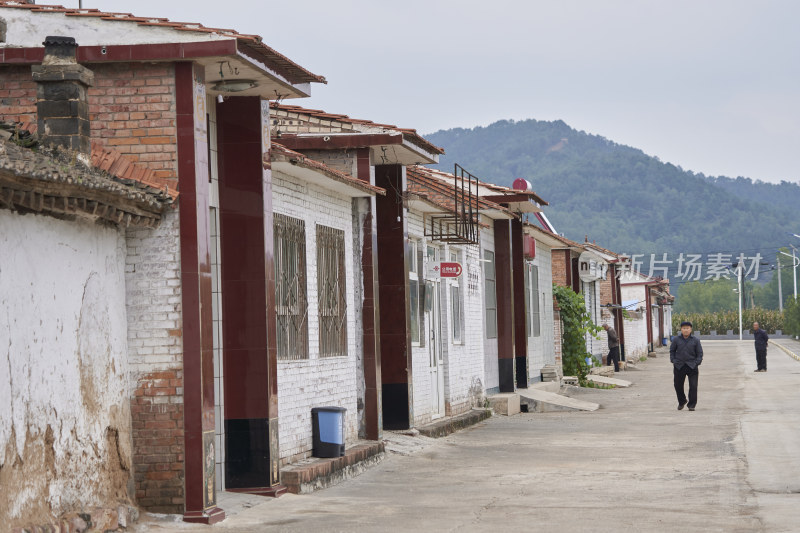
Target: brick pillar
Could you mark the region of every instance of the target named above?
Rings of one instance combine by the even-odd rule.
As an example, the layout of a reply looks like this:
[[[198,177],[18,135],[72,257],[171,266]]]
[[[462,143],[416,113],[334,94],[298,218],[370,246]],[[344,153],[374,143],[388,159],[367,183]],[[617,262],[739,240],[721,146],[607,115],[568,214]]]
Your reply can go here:
[[[32,78],[38,83],[37,96],[38,131],[45,145],[73,150],[87,155],[91,152],[89,114],[87,90],[94,82],[94,75],[92,71],[78,64],[76,60],[77,43],[72,37],[49,36],[44,40],[45,52],[42,64],[32,66]]]

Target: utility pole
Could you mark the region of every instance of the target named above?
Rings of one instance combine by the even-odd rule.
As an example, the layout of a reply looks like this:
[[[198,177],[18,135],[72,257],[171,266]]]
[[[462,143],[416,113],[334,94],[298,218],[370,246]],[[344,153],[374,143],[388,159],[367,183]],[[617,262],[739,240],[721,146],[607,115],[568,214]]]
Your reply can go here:
[[[738,291],[738,295],[739,327],[739,338],[740,342],[743,339],[742,324],[742,264],[740,261],[737,266]]]
[[[796,250],[794,246],[792,246],[793,269],[794,285],[794,296],[795,302],[797,299],[797,265]]]
[[[782,314],[783,312],[783,307],[782,286],[781,279],[782,275],[779,255],[777,259],[778,282],[779,300],[779,309]]]

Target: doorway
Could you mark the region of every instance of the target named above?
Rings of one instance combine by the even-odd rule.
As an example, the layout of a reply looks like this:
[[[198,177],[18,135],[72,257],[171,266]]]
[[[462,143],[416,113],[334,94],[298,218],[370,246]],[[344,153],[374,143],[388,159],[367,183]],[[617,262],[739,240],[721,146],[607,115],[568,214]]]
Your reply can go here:
[[[431,410],[432,418],[438,418],[444,416],[444,384],[442,330],[440,288],[440,282],[437,275],[432,275],[425,281],[425,323],[427,335],[427,341],[429,360],[429,373],[431,396]],[[439,262],[440,256],[440,249],[429,245],[427,249],[427,256],[428,266]]]

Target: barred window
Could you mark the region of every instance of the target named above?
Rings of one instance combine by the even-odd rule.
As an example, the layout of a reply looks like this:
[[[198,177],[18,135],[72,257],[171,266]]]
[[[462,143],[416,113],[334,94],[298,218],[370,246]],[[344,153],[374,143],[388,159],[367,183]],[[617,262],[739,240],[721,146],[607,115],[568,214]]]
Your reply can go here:
[[[452,326],[452,343],[459,344],[463,342],[464,319],[463,314],[463,304],[460,278],[455,278],[450,281],[450,295]],[[460,263],[461,255],[459,251],[450,251],[450,262]]]
[[[277,353],[279,359],[296,360],[308,358],[308,329],[307,316],[308,312],[306,278],[305,222],[285,215],[274,214],[274,250],[277,329]]]
[[[418,240],[411,239],[409,245],[409,298],[411,339],[413,344],[424,345],[423,337],[421,334],[422,322],[421,318],[422,310],[420,303],[421,296],[420,279],[421,266],[422,262],[421,254],[419,249],[421,245]]]
[[[497,312],[496,289],[495,256],[494,252],[488,250],[484,250],[484,260],[483,264],[485,288],[485,308],[486,330],[486,338],[497,338]]]
[[[345,252],[344,231],[317,225],[317,269],[319,308],[319,343],[320,357],[341,356],[347,355],[347,312],[345,274]]]

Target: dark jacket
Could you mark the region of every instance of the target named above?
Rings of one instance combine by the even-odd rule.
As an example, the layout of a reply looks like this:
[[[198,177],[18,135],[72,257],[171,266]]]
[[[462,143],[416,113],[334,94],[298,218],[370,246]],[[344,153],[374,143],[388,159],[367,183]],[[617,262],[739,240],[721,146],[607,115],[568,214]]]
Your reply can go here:
[[[607,333],[608,345],[609,349],[619,346],[619,339],[617,334],[613,327],[608,327]]]
[[[764,329],[760,328],[754,332],[755,344],[756,349],[766,349],[768,344],[768,340],[769,338],[767,333]]]
[[[684,338],[680,333],[673,340],[670,347],[670,362],[677,368],[681,368],[684,364],[693,369],[697,368],[702,363],[703,355],[703,351],[699,339],[690,334],[688,338]]]

